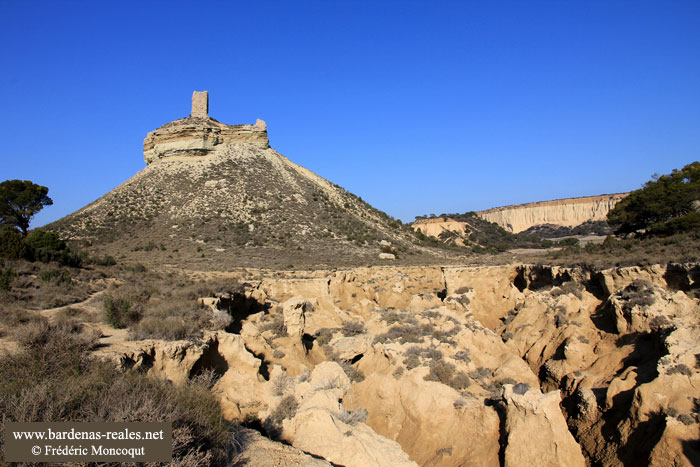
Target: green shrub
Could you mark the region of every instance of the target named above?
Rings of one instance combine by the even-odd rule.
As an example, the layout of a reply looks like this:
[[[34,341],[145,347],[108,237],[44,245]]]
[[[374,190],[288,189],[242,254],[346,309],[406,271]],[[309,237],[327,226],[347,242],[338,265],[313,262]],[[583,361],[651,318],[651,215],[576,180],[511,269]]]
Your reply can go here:
[[[60,239],[56,233],[39,230],[35,230],[27,235],[25,242],[31,250],[31,254],[34,260],[46,263],[55,261],[62,265],[76,267],[80,266],[82,261],[79,255],[75,254],[69,249],[64,241]]]
[[[43,249],[57,251],[68,249],[66,243],[58,237],[56,233],[36,229],[29,233],[24,241],[34,250],[38,250]]]
[[[31,250],[28,245],[24,242],[24,238],[20,232],[13,228],[8,226],[0,226],[0,258],[11,260],[26,259],[31,259]]]
[[[137,263],[136,264],[124,266],[124,270],[135,273],[142,273],[146,272],[146,268],[143,264]]]
[[[63,269],[48,268],[50,269],[42,269],[39,275],[40,280],[58,285],[66,284],[67,285],[71,284],[72,280],[69,272]]]
[[[106,294],[103,299],[104,312],[105,320],[108,324],[117,329],[122,329],[138,321],[141,316],[141,311],[139,306],[135,306],[128,298],[122,297],[115,297],[110,294]]]
[[[90,257],[89,260],[90,263],[100,266],[112,266],[116,265],[116,262],[115,258],[109,255],[106,255],[102,257]]]
[[[616,229],[616,233],[630,233],[646,229],[648,235],[667,235],[687,231],[697,231],[700,226],[700,214],[694,212],[693,202],[700,200],[700,162],[695,162],[687,165],[680,170],[674,169],[670,174],[657,176],[644,184],[643,188],[634,191],[615,205],[613,209],[608,213],[608,222]]]
[[[0,290],[9,291],[11,287],[12,282],[15,275],[11,268],[0,268]]]
[[[561,247],[570,246],[578,246],[580,242],[579,243],[579,239],[571,237],[570,238],[566,238],[557,242],[557,246],[563,246]]]
[[[646,280],[636,279],[623,290],[620,293],[620,297],[626,301],[626,308],[631,309],[636,306],[644,308],[648,307],[654,304],[656,300],[654,293],[654,287],[652,283]]]

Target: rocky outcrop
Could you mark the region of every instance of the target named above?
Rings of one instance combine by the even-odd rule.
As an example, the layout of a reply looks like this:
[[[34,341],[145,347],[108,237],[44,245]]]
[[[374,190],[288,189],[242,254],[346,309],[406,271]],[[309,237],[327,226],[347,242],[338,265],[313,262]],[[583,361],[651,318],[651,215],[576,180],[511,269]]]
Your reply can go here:
[[[277,272],[245,285],[245,295],[261,305],[254,314],[232,312],[241,334],[220,331],[206,334],[200,342],[145,342],[143,351],[122,355],[122,363],[177,382],[210,371],[217,377],[213,389],[219,396],[227,418],[257,422],[261,432],[337,465],[423,465],[427,466],[496,465],[694,465],[700,457],[696,442],[700,433],[700,358],[698,302],[700,267],[694,263],[618,268],[603,271],[535,265],[476,267],[358,268],[340,271]],[[214,312],[215,300],[205,312]]]
[[[559,406],[560,400],[559,391],[542,394],[536,389],[531,389],[523,385],[506,385],[503,389],[503,398],[506,440],[505,458],[504,466],[515,467],[526,465],[535,465],[545,467],[584,467],[586,463],[580,448],[569,431],[564,417]]]
[[[524,231],[531,227],[538,225],[550,224],[559,226],[574,227],[589,221],[602,221],[606,220],[608,212],[622,199],[627,196],[627,193],[572,198],[499,207],[477,212],[478,216],[490,222],[494,222],[506,230],[516,233]]]
[[[298,385],[294,390],[296,398],[301,401],[295,415],[284,423],[284,437],[291,441],[293,446],[304,451],[324,458],[336,464],[350,466],[417,466],[408,457],[399,444],[376,433],[364,423],[365,411],[352,412],[343,407],[342,402],[352,384],[341,367],[335,362],[325,362],[316,366],[310,376],[309,380]]]
[[[218,145],[230,143],[248,143],[264,148],[269,146],[266,124],[261,120],[257,120],[255,125],[228,125],[220,123],[213,118],[201,117],[190,117],[173,121],[149,133],[144,141],[144,161],[149,164],[159,159],[177,156],[200,156],[208,154],[215,149]]]
[[[458,221],[451,218],[435,218],[433,219],[422,219],[418,220],[412,224],[412,229],[419,231],[425,235],[440,238],[441,234],[445,233],[458,235],[455,241],[455,244],[464,246],[464,241],[462,237],[468,236],[470,230],[465,222]]]

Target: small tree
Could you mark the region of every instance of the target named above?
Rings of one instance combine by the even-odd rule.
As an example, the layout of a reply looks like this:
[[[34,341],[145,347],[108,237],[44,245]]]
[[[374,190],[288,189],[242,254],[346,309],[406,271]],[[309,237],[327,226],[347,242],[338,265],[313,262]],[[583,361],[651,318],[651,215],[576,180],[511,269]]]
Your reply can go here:
[[[31,218],[45,206],[54,204],[48,194],[48,188],[33,183],[27,180],[6,180],[0,184],[0,223],[17,227],[26,235]]]

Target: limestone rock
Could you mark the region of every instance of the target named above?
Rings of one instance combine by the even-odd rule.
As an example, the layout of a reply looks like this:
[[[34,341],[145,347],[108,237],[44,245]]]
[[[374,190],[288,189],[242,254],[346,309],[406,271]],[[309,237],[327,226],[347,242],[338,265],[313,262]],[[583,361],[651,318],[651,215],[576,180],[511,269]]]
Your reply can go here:
[[[362,334],[354,336],[337,336],[331,340],[330,345],[336,355],[343,360],[351,360],[359,355],[366,353],[372,344],[373,336],[369,334]]]
[[[378,254],[379,259],[391,260],[396,259],[395,255],[391,253],[386,253],[382,252],[384,253],[379,253],[379,256]]]
[[[251,143],[263,148],[267,148],[269,144],[266,127],[258,125],[226,125],[208,117],[194,117],[173,121],[149,133],[144,140],[144,161],[149,164],[159,159],[177,156],[200,156],[205,155],[214,150],[217,145],[232,143]]]
[[[313,310],[313,305],[308,301],[301,298],[294,298],[287,301],[283,304],[283,309],[284,323],[286,327],[288,336],[293,337],[300,337],[304,334],[305,314]]]
[[[505,466],[537,465],[542,467],[577,466],[584,467],[586,463],[580,448],[569,431],[566,422],[559,407],[560,399],[559,391],[542,394],[537,390],[528,391],[523,394],[516,393],[512,385],[505,385],[503,389],[503,400],[505,404],[505,428],[507,439],[505,454]]]
[[[340,401],[345,395],[350,385],[349,380],[340,366],[333,362],[324,362],[317,366],[311,374],[310,381],[298,386],[297,393],[301,401],[296,414],[292,420],[285,422],[285,437],[292,440],[293,446],[304,451],[324,458],[335,464],[351,466],[416,466],[402,450],[399,444],[376,433],[352,413],[344,409]]]
[[[242,445],[243,451],[236,455],[233,460],[233,465],[247,465],[254,466],[258,465],[281,466],[314,467],[330,467],[331,464],[321,459],[314,458],[300,450],[282,443],[273,441],[263,436],[258,432],[253,430],[242,428],[239,437],[243,439]]]
[[[507,230],[516,233],[526,230],[534,225],[550,224],[571,227],[576,226],[588,221],[597,221],[606,220],[608,212],[622,199],[626,197],[628,193],[621,193],[617,194],[593,196],[547,201],[500,207],[477,212],[478,216],[490,222],[494,222]]]

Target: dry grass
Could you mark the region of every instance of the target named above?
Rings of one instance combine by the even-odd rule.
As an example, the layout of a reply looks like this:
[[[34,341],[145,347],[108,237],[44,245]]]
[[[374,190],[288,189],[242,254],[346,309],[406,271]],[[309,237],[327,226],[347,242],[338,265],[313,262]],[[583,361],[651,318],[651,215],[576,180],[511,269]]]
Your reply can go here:
[[[231,322],[231,318],[223,311],[214,312],[207,306],[201,304],[197,299],[225,291],[230,292],[238,288],[239,284],[234,281],[202,282],[195,282],[181,275],[174,274],[162,275],[147,271],[125,271],[125,284],[112,286],[105,295],[103,303],[105,322],[117,328],[128,328],[130,338],[136,340],[149,338],[171,340],[199,337],[204,330],[215,330],[224,328]]]
[[[20,327],[16,334],[22,349],[18,355],[0,357],[0,410],[1,416],[0,432],[8,421],[98,421],[113,422],[136,421],[169,421],[173,423],[173,460],[176,465],[190,462],[223,465],[228,462],[236,447],[237,427],[224,419],[218,401],[210,391],[208,381],[194,380],[181,386],[174,386],[164,381],[151,378],[136,372],[121,373],[112,364],[91,358],[89,351],[94,342],[91,336],[85,334],[74,321],[50,324],[44,319],[36,319]]]
[[[92,284],[97,280],[105,277],[105,267],[77,268],[18,260],[16,261],[5,261],[0,263],[0,301],[7,305],[17,304],[30,309],[44,309],[62,306],[81,301],[86,299],[96,290]]]
[[[569,266],[585,264],[598,269],[604,269],[612,267],[658,264],[666,264],[672,262],[696,262],[700,260],[700,232],[680,234],[664,237],[619,239],[614,237],[609,237],[602,245],[588,244],[583,248],[579,247],[569,247],[548,254],[547,259],[548,263]]]

